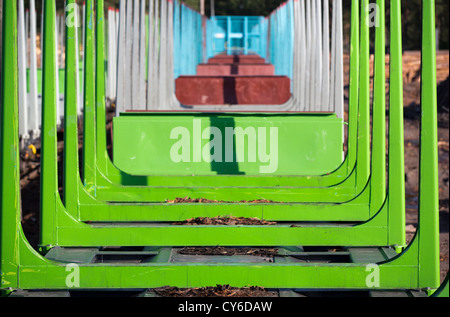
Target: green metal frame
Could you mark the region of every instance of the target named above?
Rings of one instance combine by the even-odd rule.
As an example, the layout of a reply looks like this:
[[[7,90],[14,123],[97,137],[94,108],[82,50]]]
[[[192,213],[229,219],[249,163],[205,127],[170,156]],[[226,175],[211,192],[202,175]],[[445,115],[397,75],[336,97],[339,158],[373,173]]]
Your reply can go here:
[[[364,143],[365,153],[358,157],[361,162],[365,159],[365,170],[360,172],[359,180],[362,180],[356,193],[351,194],[355,197],[366,187],[370,171],[369,161],[370,157],[369,141],[370,131],[370,125],[360,126],[360,131],[365,130],[364,134],[360,132],[359,138],[356,137],[358,111],[357,107],[352,107],[349,122],[350,135],[349,146],[349,155],[338,170],[323,176],[282,177],[278,176],[263,177],[235,176],[231,175],[214,177],[190,176],[138,176],[128,175],[117,169],[111,161],[106,150],[105,117],[104,96],[103,63],[97,67],[97,103],[95,121],[88,121],[93,125],[97,127],[96,131],[87,135],[88,139],[84,144],[97,148],[96,155],[88,155],[83,162],[84,168],[91,171],[97,169],[97,174],[91,173],[84,178],[84,182],[90,192],[99,199],[108,201],[117,199],[136,202],[153,201],[153,197],[149,196],[149,186],[156,186],[163,184],[163,186],[203,186],[207,185],[213,187],[223,186],[228,187],[233,184],[244,183],[246,187],[276,186],[283,186],[288,188],[319,187],[328,187],[333,186],[348,187],[354,191],[356,181],[354,176],[356,157],[356,142]],[[358,11],[358,0],[353,2],[353,13],[352,46],[356,48],[352,51],[351,98],[351,104],[358,105],[358,87],[359,57],[358,28],[359,22]],[[101,32],[97,32],[97,52],[103,51],[102,37]],[[368,41],[366,41],[367,51],[361,52],[368,69],[369,65]],[[369,122],[369,110],[360,116],[367,116],[364,121]],[[367,97],[364,103],[368,110],[371,105]],[[89,114],[93,112],[88,103],[86,107]],[[102,24],[100,20],[98,29],[102,30]],[[362,27],[363,31],[368,32],[367,27]],[[103,62],[103,56],[96,57]],[[87,46],[94,44],[86,42]],[[134,185],[139,187],[125,186],[127,185]],[[369,86],[363,88],[369,90]],[[138,186],[144,184],[148,186]],[[114,199],[109,198],[114,195]],[[324,196],[328,193],[324,192]],[[122,195],[126,196],[122,199]]]
[[[96,75],[95,77],[91,60],[86,60],[85,123],[89,128],[84,130],[84,148],[88,149],[84,154],[84,183],[88,189],[80,182],[77,157],[78,153],[77,132],[75,117],[75,97],[68,94],[66,100],[66,116],[73,119],[65,121],[64,175],[65,205],[72,217],[84,221],[176,221],[198,216],[230,215],[248,217],[256,217],[281,221],[366,221],[375,215],[382,209],[386,195],[386,189],[376,193],[368,181],[370,166],[368,162],[370,157],[368,124],[364,125],[365,134],[361,135],[357,142],[364,144],[364,150],[358,149],[358,165],[362,169],[358,173],[355,168],[347,181],[354,186],[346,189],[343,181],[337,188],[304,188],[299,184],[292,186],[298,180],[320,180],[320,177],[232,177],[174,177],[178,180],[175,186],[168,187],[166,176],[158,178],[167,186],[149,186],[148,177],[133,177],[143,186],[112,186],[111,182],[91,187],[88,180],[106,180],[102,171],[93,162],[103,162],[107,165],[112,164],[103,146],[106,141],[105,131],[104,72],[102,54],[97,54]],[[171,206],[160,202],[180,196],[196,196],[228,201],[253,200],[255,196],[277,201],[286,201],[290,204],[214,204],[200,208],[195,204],[187,204]],[[368,71],[368,29],[363,22],[362,30],[365,35],[364,50],[360,53],[365,61],[364,68]],[[56,202],[53,198],[54,187],[42,191],[42,201],[49,201],[53,205],[51,210],[55,209]],[[357,87],[354,83],[358,68],[359,54],[352,54],[352,87]],[[43,177],[54,180],[57,174],[56,165],[44,170]],[[352,40],[353,46],[358,47],[358,19],[354,19]],[[94,121],[92,106],[94,98],[92,78],[96,78],[96,106],[97,114]],[[87,30],[86,47],[93,49],[93,27]],[[368,93],[365,98],[366,110],[359,115],[369,122],[369,111],[370,103]],[[97,32],[97,52],[103,52],[103,32]],[[66,86],[72,87],[73,65],[68,65]],[[43,112],[49,122],[53,117],[52,105],[45,105]],[[218,178],[227,183],[229,187],[207,186],[203,184],[214,182]],[[375,174],[385,174],[385,158],[372,166],[381,170]],[[87,24],[93,13],[93,4],[88,2],[87,11]],[[103,20],[100,13],[97,17],[97,30],[103,30]],[[233,182],[244,178],[247,186],[230,186]],[[258,182],[262,188],[248,187],[248,180]],[[380,143],[379,151],[384,152],[384,134],[380,134]],[[303,204],[298,201],[305,201],[309,202],[324,201],[333,204]],[[357,100],[358,92],[355,88],[351,88],[351,100]],[[54,149],[48,152],[44,149],[43,157],[54,157]],[[349,148],[356,148],[356,138],[350,138]],[[51,134],[43,133],[48,142],[54,144]],[[49,72],[53,72],[51,61],[45,60]],[[384,110],[377,121],[384,126]],[[120,171],[120,177],[128,183],[128,176]],[[279,185],[287,180],[290,186],[285,188]],[[353,16],[357,16],[357,5],[353,5]],[[52,131],[53,125],[44,127],[45,131]],[[336,191],[343,193],[339,203]],[[92,129],[92,122],[97,122],[97,129]],[[380,188],[386,187],[385,182],[378,183]],[[197,180],[201,180],[203,185],[195,186]],[[403,239],[392,244],[403,245]],[[68,62],[74,59],[73,55],[68,57]],[[363,85],[368,91],[368,82]],[[353,152],[349,151],[348,161]],[[133,204],[123,204],[123,202],[133,202]],[[103,2],[99,1],[97,5],[102,6]],[[356,127],[356,122],[349,127]],[[384,54],[384,50],[376,49]],[[384,107],[384,103],[376,107]],[[292,191],[300,192],[293,195]],[[108,203],[101,200],[115,202]]]
[[[118,289],[151,288],[168,285],[180,287],[200,287],[221,284],[229,284],[236,287],[254,285],[271,288],[322,289],[367,289],[368,264],[378,263],[380,283],[372,289],[386,290],[393,289],[426,289],[431,293],[439,287],[439,227],[437,136],[435,23],[434,1],[423,1],[422,94],[421,150],[419,208],[419,226],[413,241],[401,254],[388,259],[364,259],[351,264],[321,263],[168,263],[160,258],[156,262],[139,264],[124,264],[78,263],[80,279],[80,289]],[[214,226],[180,227],[162,225],[84,224],[66,212],[53,183],[57,181],[55,173],[55,179],[43,179],[42,190],[53,190],[52,195],[44,196],[42,215],[44,241],[55,242],[54,246],[150,246],[227,245],[231,246],[286,245],[338,245],[353,246],[376,242],[388,246],[389,234],[381,238],[378,233],[382,216],[388,222],[393,214],[381,211],[371,222],[357,226],[339,227],[331,225],[315,225],[259,227],[240,226],[234,227]],[[6,293],[16,289],[67,289],[67,263],[47,259],[31,248],[24,235],[21,224],[18,121],[17,46],[17,14],[15,1],[4,1],[3,66],[0,149],[2,154],[0,158],[0,289]],[[55,157],[47,156],[41,168],[56,171],[56,150],[51,142],[42,145]],[[48,67],[44,71],[44,88],[54,87],[54,73]],[[390,190],[385,206],[400,204],[404,197],[394,196]],[[51,60],[54,47],[48,40],[44,45],[45,62]],[[391,15],[400,16],[400,0],[391,0]],[[47,1],[45,5],[45,21],[54,13],[54,3]],[[390,156],[389,171],[404,163]],[[44,106],[53,106],[52,94],[45,94]],[[52,127],[54,122],[45,116],[44,125]],[[355,239],[352,244],[345,243],[350,236]],[[45,24],[46,30],[53,25]],[[68,39],[73,31],[69,29]]]
[[[306,195],[306,189],[288,203],[246,204],[212,204],[200,206],[196,204],[165,204],[164,200],[194,193],[203,197],[212,196],[224,200],[252,199],[266,195],[276,195],[286,197],[284,188],[208,188],[202,187],[185,189],[182,183],[175,187],[142,186],[140,195],[151,192],[151,203],[135,203],[136,192],[132,193],[127,186],[118,187],[120,192],[110,192],[110,202],[103,202],[89,192],[80,179],[78,167],[78,144],[76,118],[76,100],[74,91],[75,56],[70,49],[75,43],[70,35],[73,30],[67,29],[67,56],[65,112],[64,183],[64,202],[60,201],[57,178],[58,172],[56,156],[57,148],[55,134],[51,132],[56,130],[55,103],[52,98],[55,69],[52,54],[44,55],[44,82],[42,172],[41,208],[42,212],[41,245],[45,247],[70,245],[74,243],[71,236],[75,231],[80,232],[87,240],[77,239],[78,246],[91,246],[96,243],[118,245],[134,243],[141,245],[173,243],[179,245],[186,243],[184,228],[174,227],[163,223],[134,225],[135,222],[163,222],[182,221],[190,218],[224,216],[254,217],[277,221],[333,221],[337,222],[360,221],[365,223],[349,225],[324,225],[291,227],[285,223],[275,227],[255,229],[255,227],[246,229],[248,233],[230,237],[226,245],[242,245],[259,237],[259,244],[272,243],[281,237],[284,245],[294,245],[298,243],[297,235],[302,234],[302,245],[337,245],[394,246],[400,248],[405,245],[403,206],[395,201],[402,192],[401,187],[390,189],[391,200],[387,200],[384,176],[378,179],[374,176],[382,190],[378,192],[368,185],[366,179],[370,166],[364,167],[364,172],[355,176],[367,185],[364,192],[346,204],[298,203],[295,199]],[[90,129],[84,129],[84,150],[84,178],[96,177],[95,166],[86,167],[87,162],[95,161],[96,152],[90,144],[95,144],[95,131],[90,124],[95,114],[88,109],[94,98],[94,89],[88,84],[85,90],[85,123]],[[103,63],[97,61],[96,91],[97,95],[97,106],[104,110]],[[381,170],[377,173],[385,174],[385,155],[372,159],[372,167]],[[163,232],[174,238],[173,242],[156,241],[151,237],[154,231]],[[211,245],[220,244],[217,237],[202,234],[202,238],[197,236],[191,243],[195,245],[197,241],[207,241]],[[146,231],[142,241],[126,242],[128,232]],[[91,59],[86,59],[85,83],[90,81],[94,73]],[[115,225],[98,227],[85,224],[87,222],[121,222],[122,226]],[[92,25],[93,2],[87,1],[87,25]],[[363,23],[365,38],[363,46],[367,48],[361,55],[368,56],[368,26]],[[96,236],[107,237],[109,231],[119,240],[100,243]],[[374,124],[384,124],[384,111],[379,111]],[[365,99],[367,105],[365,114],[359,113],[369,120],[369,98],[368,94]],[[327,200],[326,191],[314,196],[311,188],[311,197]],[[97,30],[102,30],[102,14],[97,14]],[[51,52],[52,38],[48,37],[44,46]],[[369,147],[363,151],[364,162],[369,160]],[[97,32],[97,43],[103,43],[102,32]],[[91,38],[94,34],[86,34],[86,50]],[[226,233],[234,233],[235,228],[221,228]],[[384,153],[385,140],[380,141],[380,152]],[[45,19],[46,26],[51,30],[53,21]],[[102,12],[103,1],[98,1],[98,12]],[[126,197],[134,203],[118,200],[119,193],[121,198]],[[384,60],[384,45],[380,51],[378,42],[377,46]],[[384,108],[384,101],[378,101],[376,105]],[[391,123],[402,126],[402,120]],[[402,144],[398,142],[399,152],[403,150]],[[396,181],[402,185],[404,176]],[[177,193],[175,197],[170,197],[170,191]],[[199,232],[208,231],[204,228],[198,228]],[[383,34],[383,27],[376,35]],[[384,133],[380,133],[379,138],[384,138]],[[368,73],[368,62],[364,67]],[[275,233],[266,236],[267,231]],[[102,52],[101,45],[96,51]],[[86,32],[93,32],[93,27]],[[45,9],[54,10],[52,6]],[[97,193],[101,188],[95,187]],[[393,133],[390,138],[396,137]]]

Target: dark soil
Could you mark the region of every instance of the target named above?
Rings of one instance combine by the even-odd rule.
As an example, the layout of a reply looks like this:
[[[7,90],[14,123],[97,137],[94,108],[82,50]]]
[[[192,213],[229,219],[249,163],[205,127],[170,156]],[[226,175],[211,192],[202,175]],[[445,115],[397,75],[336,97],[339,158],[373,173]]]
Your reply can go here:
[[[215,287],[195,288],[189,289],[181,289],[173,287],[164,287],[152,290],[158,295],[164,297],[278,297],[278,293],[268,291],[263,288],[259,287],[253,287],[235,288],[228,285],[218,285]]]
[[[265,257],[275,256],[278,255],[278,250],[274,248],[248,248],[244,247],[238,248],[213,247],[212,247],[185,247],[177,252],[184,255],[211,255],[226,256],[243,255],[247,255]]]
[[[438,112],[438,117],[439,125],[443,127],[449,128],[449,76],[445,81],[441,82],[438,86],[437,92]]]
[[[233,217],[216,217],[212,218],[202,217],[194,218],[181,222],[177,222],[173,224],[178,225],[189,225],[193,226],[200,225],[218,225],[216,226],[222,225],[226,226],[243,225],[251,226],[260,225],[276,225],[276,222],[271,222],[254,218]]]
[[[222,201],[205,199],[205,198],[192,199],[188,197],[184,197],[186,198],[177,198],[174,200],[167,200],[166,203],[170,203],[174,204],[179,203],[210,203],[208,204],[217,203],[229,203],[227,204],[236,203],[275,203],[275,202],[268,200],[254,200],[248,201],[244,200],[240,201]]]

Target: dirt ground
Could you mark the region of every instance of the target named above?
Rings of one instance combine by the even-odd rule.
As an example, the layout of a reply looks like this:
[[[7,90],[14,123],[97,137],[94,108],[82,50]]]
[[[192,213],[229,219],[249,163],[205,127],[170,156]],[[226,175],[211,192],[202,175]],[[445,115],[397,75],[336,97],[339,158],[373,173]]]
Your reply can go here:
[[[404,104],[405,114],[405,162],[406,196],[407,211],[406,215],[407,237],[409,242],[417,229],[418,209],[418,184],[420,115],[419,110],[420,98],[420,77],[411,76],[411,80],[405,82]],[[448,93],[449,89],[448,74],[448,61],[447,64],[447,80],[440,80],[438,99],[439,123],[439,182],[440,204],[440,238],[441,260],[441,279],[443,280],[448,271],[449,263],[449,129]],[[40,203],[40,144],[36,141],[35,148],[35,153],[33,148],[28,148],[21,153],[22,158],[21,167],[22,220],[25,234],[32,246],[37,249],[39,239],[40,213],[39,209]],[[206,223],[226,224],[233,225],[238,223],[236,219],[231,217],[219,219],[189,219],[185,224],[197,225]],[[218,288],[205,289],[201,292],[208,292],[231,295],[235,290],[222,286]],[[197,202],[202,203],[218,203],[214,201],[186,198],[179,198],[165,203]],[[186,291],[168,289],[161,289],[161,294],[173,294]],[[187,296],[195,296],[196,290],[188,290],[192,293],[183,293]],[[252,203],[262,203],[270,201],[256,200]],[[58,146],[61,155],[62,147],[62,140]],[[60,170],[62,170],[61,157],[60,155]]]
[[[187,220],[183,222],[173,223],[176,225],[226,225],[230,226],[235,225],[249,225],[247,226],[256,225],[275,225],[278,223],[263,220],[255,218],[251,218],[235,217],[229,216],[231,217],[216,217],[212,218],[200,217]]]
[[[237,202],[223,201],[211,200],[203,198],[200,198],[194,199],[187,197],[183,197],[185,198],[177,198],[173,200],[167,200],[166,203],[276,203],[276,202],[271,201],[267,200],[259,200],[245,201],[245,200]],[[282,202],[277,202],[277,203],[281,203]]]
[[[153,290],[158,296],[167,297],[278,297],[278,293],[267,291],[265,288],[257,287],[233,288],[228,285],[218,285],[215,287],[211,287],[188,289],[182,289],[171,287],[165,287]]]
[[[232,248],[228,248],[222,247],[216,246],[218,247],[187,247],[183,248],[178,251],[179,254],[188,255],[217,255],[222,256],[245,255],[268,257],[278,255],[278,249],[272,248],[252,248],[248,247]]]

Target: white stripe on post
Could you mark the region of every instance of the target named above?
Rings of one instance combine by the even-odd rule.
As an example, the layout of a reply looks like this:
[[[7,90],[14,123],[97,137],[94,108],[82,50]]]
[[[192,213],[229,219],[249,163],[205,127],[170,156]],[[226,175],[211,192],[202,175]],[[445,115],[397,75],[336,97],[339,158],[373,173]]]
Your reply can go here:
[[[140,74],[140,62],[139,58],[140,54],[139,43],[140,43],[139,39],[140,23],[140,17],[139,2],[138,0],[134,0],[133,14],[132,41],[132,54],[131,69],[132,73],[131,100],[131,109],[135,110],[139,110],[140,98],[140,90],[139,86]]]
[[[159,83],[160,87],[159,92],[159,102],[156,106],[156,109],[161,109],[167,101],[166,91],[167,87],[166,88],[165,84],[167,69],[166,70],[167,64],[166,62],[167,58],[167,4],[166,0],[161,0],[161,15],[160,46],[160,59],[159,66],[160,64],[159,75]]]
[[[336,67],[334,83],[335,83],[335,112],[339,118],[344,118],[344,96],[343,87],[344,83],[343,76],[343,39],[342,16],[342,0],[334,0],[337,2],[336,11],[336,59],[335,63]]]
[[[58,28],[58,20],[59,20],[57,15],[56,13],[54,18],[55,22],[55,36],[54,40],[56,52],[55,51],[56,57],[55,55],[56,71],[55,89],[56,91],[56,104],[57,120],[57,124],[58,128],[60,127],[61,123],[61,119],[65,111],[61,111],[61,105],[59,91],[59,74],[58,43],[58,33],[59,35]]]
[[[139,46],[140,50],[139,59],[140,63],[139,78],[139,103],[136,107],[140,110],[145,110],[146,106],[146,96],[145,92],[146,88],[145,86],[146,70],[146,16],[145,12],[146,6],[146,0],[141,0],[140,17],[140,29],[139,33],[140,37],[140,41]]]
[[[126,19],[126,28],[125,47],[125,51],[124,60],[125,66],[123,75],[124,81],[124,99],[123,110],[132,109],[131,91],[132,87],[132,55],[133,33],[133,5],[133,0],[127,0]]]
[[[154,23],[154,27],[153,60],[152,64],[154,65],[152,69],[153,72],[151,80],[152,80],[151,104],[151,110],[156,109],[158,103],[159,97],[159,81],[158,76],[160,68],[159,67],[159,54],[160,50],[159,43],[159,29],[160,31],[159,23],[160,19],[159,0],[155,0],[155,8]]]
[[[300,16],[301,20],[300,27],[301,28],[300,33],[300,81],[301,79],[300,86],[300,92],[299,90],[300,98],[300,111],[306,111],[307,101],[306,89],[307,75],[306,70],[307,66],[306,61],[307,50],[306,35],[307,34],[306,27],[306,21],[305,2],[301,0],[300,5]]]
[[[125,88],[124,84],[125,68],[125,48],[126,26],[126,0],[120,0],[119,20],[118,33],[117,58],[117,86],[116,91],[117,95],[116,100],[116,116],[119,116],[120,112],[124,111],[125,94],[124,90]]]
[[[149,16],[148,35],[149,33],[148,42],[148,55],[147,84],[147,98],[146,109],[151,111],[152,103],[152,98],[153,94],[152,91],[153,85],[154,53],[154,43],[155,31],[154,20],[155,22],[154,15],[154,0],[150,0],[149,5]]]
[[[323,65],[322,90],[321,111],[329,111],[329,90],[330,82],[329,75],[330,77],[329,71],[330,59],[329,36],[329,0],[324,0],[323,9]]]
[[[166,83],[167,87],[167,100],[164,105],[165,109],[171,108],[169,104],[172,99],[171,98],[175,95],[174,86],[174,81],[173,50],[174,31],[173,29],[174,21],[173,22],[174,7],[173,9],[174,2],[169,0],[168,5],[168,19],[167,23],[168,27],[167,34],[168,43],[167,48],[167,79]]]
[[[29,4],[30,6],[30,65],[29,88],[29,124],[29,128],[31,131],[31,138],[34,139],[39,138],[40,134],[40,124],[41,120],[38,101],[37,76],[37,51],[36,47],[37,43],[36,27],[36,19],[35,0],[30,0]],[[41,48],[42,48],[42,42],[43,37],[41,35]],[[42,50],[41,51],[41,62],[42,60]],[[41,30],[41,34],[43,34]],[[41,26],[42,29],[42,23]]]
[[[106,94],[107,98],[111,99],[112,95],[112,66],[113,62],[112,51],[112,23],[111,8],[108,8],[107,17],[107,25],[108,33],[107,40],[107,67],[106,88]]]
[[[316,24],[316,33],[315,40],[316,44],[315,65],[315,92],[314,94],[315,98],[314,111],[321,111],[321,105],[322,97],[321,99],[322,91],[322,58],[323,54],[322,45],[322,35],[323,37],[322,28],[322,13],[321,0],[316,0],[316,8],[315,6],[316,13],[315,18]]]
[[[27,67],[29,67],[29,51],[28,40],[30,35],[29,34],[30,26],[29,15],[29,11],[30,10],[26,9],[25,18],[25,41],[27,49],[26,51],[26,55]]]
[[[335,92],[336,84],[335,86],[336,66],[336,0],[333,0],[332,21],[331,47],[331,73],[330,77],[331,81],[330,87],[329,104],[329,111],[335,111]]]
[[[113,57],[111,63],[112,70],[111,74],[112,94],[112,100],[116,99],[116,82],[117,54],[117,40],[116,25],[117,23],[115,9],[112,9],[111,16],[112,21],[111,34],[112,35],[111,40],[112,43],[111,48],[112,48],[111,53]]]

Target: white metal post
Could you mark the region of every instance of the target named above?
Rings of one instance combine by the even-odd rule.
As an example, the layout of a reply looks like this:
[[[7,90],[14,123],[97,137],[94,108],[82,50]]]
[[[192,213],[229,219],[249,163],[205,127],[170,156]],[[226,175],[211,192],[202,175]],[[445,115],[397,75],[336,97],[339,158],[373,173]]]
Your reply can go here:
[[[29,138],[28,119],[27,84],[27,73],[26,52],[25,25],[24,4],[24,0],[19,0],[18,15],[18,73],[19,85],[18,89],[19,95],[19,134],[22,138],[22,147],[26,143]]]

